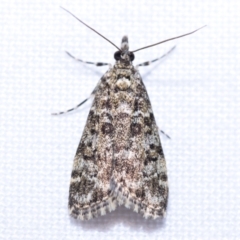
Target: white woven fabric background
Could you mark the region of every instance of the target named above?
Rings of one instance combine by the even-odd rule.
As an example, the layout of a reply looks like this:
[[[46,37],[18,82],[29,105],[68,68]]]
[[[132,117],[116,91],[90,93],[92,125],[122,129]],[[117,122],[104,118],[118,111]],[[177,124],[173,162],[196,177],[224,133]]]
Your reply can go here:
[[[100,240],[123,239],[240,239],[240,233],[240,105],[240,13],[240,2],[235,0],[221,1],[208,1],[176,0],[170,1],[148,0],[55,1],[37,0],[7,1],[1,0],[0,5],[0,149],[0,239],[44,240],[65,239],[96,239]],[[123,35],[128,33],[130,45],[132,50],[172,37],[186,33],[207,24],[206,28],[190,36],[135,53],[135,64],[156,58],[177,43],[177,49],[162,62],[139,68],[148,91],[159,127],[172,137],[171,142],[161,135],[163,146],[167,162],[170,192],[167,216],[164,221],[145,220],[139,215],[122,207],[103,217],[86,222],[78,222],[69,217],[67,209],[69,182],[73,159],[83,130],[89,109],[90,103],[85,104],[78,111],[59,117],[53,117],[49,113],[70,108],[88,97],[107,67],[99,68],[78,63],[65,54],[65,49],[81,59],[92,61],[114,62],[113,55],[116,50],[114,47],[81,24],[59,7],[65,7],[115,43],[119,45]]]

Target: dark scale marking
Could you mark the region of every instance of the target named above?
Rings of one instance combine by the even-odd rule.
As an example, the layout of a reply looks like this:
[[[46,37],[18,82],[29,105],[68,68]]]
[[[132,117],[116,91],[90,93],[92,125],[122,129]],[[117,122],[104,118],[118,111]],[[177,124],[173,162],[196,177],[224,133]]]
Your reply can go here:
[[[161,196],[165,196],[166,192],[166,188],[163,186],[159,186],[158,189]]]
[[[98,198],[98,196],[97,192],[94,192],[92,195],[92,197],[90,201],[90,203],[93,203],[97,202]]]
[[[106,109],[111,110],[112,108],[111,104],[109,99],[107,100],[102,101],[102,106],[101,107],[102,109]]]
[[[79,216],[79,212],[75,207],[72,212],[72,216],[75,218],[77,218],[78,214]]]
[[[140,189],[136,190],[136,197],[139,198],[144,199],[145,195],[145,193],[143,189]]]
[[[153,133],[152,129],[150,128],[145,131],[145,135],[152,135]]]
[[[117,116],[117,117],[119,120],[123,120],[129,117],[129,114],[122,112],[121,114],[120,112]]]
[[[85,176],[82,176],[81,180],[78,184],[77,189],[78,187],[78,192],[80,192],[86,194],[87,188],[87,184],[88,178],[87,180]]]
[[[104,75],[101,79],[102,84],[103,83],[106,83],[107,80],[105,76]]]
[[[115,145],[114,147],[114,151],[115,153],[119,153],[122,149],[122,147],[118,145]],[[117,160],[116,163],[117,165]]]
[[[161,200],[160,205],[162,209],[166,209],[167,203],[168,202],[162,201]]]
[[[157,155],[156,157],[152,156],[148,156],[148,160],[150,161],[154,161],[154,162],[158,160],[158,159]]]
[[[101,130],[103,134],[111,134],[114,130],[114,128],[112,124],[110,123],[104,122],[106,123],[103,123]]]
[[[143,98],[141,97],[146,96],[144,89],[144,87],[143,82],[142,84],[138,84],[136,88],[137,88],[138,96],[139,97]]]
[[[133,166],[129,164],[127,164],[126,167],[126,174],[129,174],[134,172],[134,166]]]
[[[148,126],[151,126],[152,122],[152,120],[148,117],[144,117],[144,124]]]
[[[108,120],[112,121],[113,119],[112,115],[107,112],[103,112],[101,115],[102,118],[106,117]]]
[[[84,142],[80,142],[79,146],[78,144],[77,153],[76,154],[82,153],[84,150],[86,146]]]
[[[153,113],[150,113],[150,118],[151,122],[155,121]]]
[[[156,154],[154,150],[153,153],[151,149],[150,152],[148,149],[146,152],[146,158],[144,163],[147,165],[150,161],[157,161],[158,160],[158,156]]]
[[[148,183],[152,185],[151,186],[150,188],[152,188],[152,192],[155,194],[159,187],[159,182],[157,178],[156,177],[152,179],[151,183]]]
[[[82,210],[82,214],[86,216],[87,214],[88,216],[89,212],[88,210],[84,210],[83,212]],[[87,219],[87,218],[86,217],[86,219]]]
[[[92,135],[96,134],[96,130],[95,129],[91,129],[90,131]]]
[[[93,189],[93,188],[95,184],[94,181],[92,181],[88,179],[89,180],[86,179],[85,181],[81,183],[81,185],[82,191],[80,192],[84,191],[86,195],[87,194]]]
[[[120,91],[121,91],[118,86],[115,86],[114,88],[114,92],[115,94],[119,92]]]
[[[168,181],[166,180],[168,179],[166,174],[164,173],[163,172],[160,176],[160,180],[164,182]]]
[[[103,207],[105,207],[109,205],[109,203],[105,202],[103,203]]]
[[[144,160],[144,165],[147,166],[149,162],[147,158]],[[147,177],[147,175],[144,171],[143,173],[143,177]]]
[[[132,137],[133,136],[135,136],[140,134],[142,129],[141,124],[137,123],[132,123],[130,128],[131,128]]]
[[[78,203],[77,202],[75,199],[76,198],[73,198],[71,193],[70,191],[69,198],[69,207],[71,208]]]
[[[143,172],[142,174],[144,178],[147,178],[148,176],[146,172]],[[144,163],[145,166],[148,165],[148,161],[145,160]]]
[[[92,115],[89,115],[89,120],[88,118],[89,122],[90,123],[95,126],[96,123],[99,123],[99,115],[94,114],[90,114]]]
[[[137,96],[134,102],[134,106],[133,111],[136,112],[139,110],[138,101],[138,99]]]
[[[70,189],[69,190],[70,194],[77,193],[78,192],[80,183],[78,182],[74,182],[70,184]]]
[[[89,156],[87,155],[83,155],[84,160],[89,161],[90,160],[94,161],[95,160],[95,156],[93,155]]]
[[[71,177],[74,179],[78,177],[81,177],[81,172],[77,170],[73,170],[71,174]]]
[[[102,200],[104,196],[103,192],[100,188],[97,193],[98,200],[101,201],[102,201]]]
[[[157,146],[156,149],[157,152],[163,159],[164,155],[163,150],[161,146]]]
[[[88,118],[91,122],[94,118],[95,112],[92,110],[90,110],[88,117]]]
[[[154,144],[150,144],[150,149],[154,149],[155,147],[155,145]]]
[[[111,114],[107,113],[106,114],[107,118],[111,121],[113,120],[113,118]]]

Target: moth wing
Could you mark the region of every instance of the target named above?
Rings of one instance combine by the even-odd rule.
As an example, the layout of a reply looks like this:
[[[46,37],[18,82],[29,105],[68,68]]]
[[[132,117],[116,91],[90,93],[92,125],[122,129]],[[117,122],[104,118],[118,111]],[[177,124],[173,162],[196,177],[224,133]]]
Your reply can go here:
[[[131,208],[135,211],[140,213],[146,218],[153,218],[162,217],[166,211],[168,196],[168,189],[166,164],[159,136],[159,131],[154,118],[150,101],[144,85],[140,77],[136,80],[138,84],[135,89],[134,101],[132,104],[132,112],[131,116],[123,113],[120,114],[123,118],[121,122],[128,122],[117,127],[118,131],[115,147],[115,162],[113,179],[115,191],[118,196],[119,204],[124,204],[126,207]],[[126,145],[118,139],[125,139]],[[119,122],[119,118],[115,123]]]
[[[96,92],[95,89],[95,97],[84,129],[83,134],[76,152],[74,160],[69,193],[69,213],[75,218],[83,220],[87,220],[97,216],[104,215],[107,211],[111,211],[115,209],[117,204],[116,199],[113,195],[110,186],[110,181],[112,170],[112,163],[113,153],[111,148],[105,148],[106,144],[111,147],[112,143],[111,134],[103,134],[105,130],[110,133],[113,129],[111,122],[107,119],[108,113],[108,109],[107,107],[109,99],[109,94],[108,87],[104,85],[104,80],[105,76],[103,76]],[[104,110],[100,113],[99,110],[105,104]]]

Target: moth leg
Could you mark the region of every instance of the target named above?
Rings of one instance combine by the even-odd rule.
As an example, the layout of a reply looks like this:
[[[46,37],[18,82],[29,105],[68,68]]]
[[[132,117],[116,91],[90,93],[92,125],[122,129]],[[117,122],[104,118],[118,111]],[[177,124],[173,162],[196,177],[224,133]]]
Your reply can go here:
[[[160,129],[160,133],[161,133],[167,137],[169,139],[171,139],[171,137],[164,132],[164,131]]]
[[[166,53],[160,57],[150,61],[147,61],[137,65],[136,67],[143,66],[147,66],[153,63],[154,62],[155,62],[163,58],[164,58],[172,52],[176,47],[175,45],[174,47],[173,47]]]
[[[171,139],[171,137],[162,130],[157,126],[159,132],[169,139]]]
[[[53,113],[50,115],[59,115],[67,113],[72,111],[78,108],[86,102],[89,98],[86,99],[80,103],[76,106],[72,108],[65,111],[62,111],[57,113]]]
[[[96,62],[92,62],[84,61],[75,57],[68,52],[66,50],[66,52],[69,56],[77,61],[88,64],[91,64],[97,66],[105,66],[106,65],[110,66],[112,65],[108,63]]]

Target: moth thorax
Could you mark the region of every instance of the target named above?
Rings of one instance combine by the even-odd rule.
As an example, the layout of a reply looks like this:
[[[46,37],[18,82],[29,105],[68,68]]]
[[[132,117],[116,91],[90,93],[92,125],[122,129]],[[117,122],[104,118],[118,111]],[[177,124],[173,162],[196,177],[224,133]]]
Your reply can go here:
[[[128,89],[129,88],[131,84],[130,77],[122,76],[120,77],[119,77],[116,83],[117,86],[120,90],[124,90],[123,91]]]

